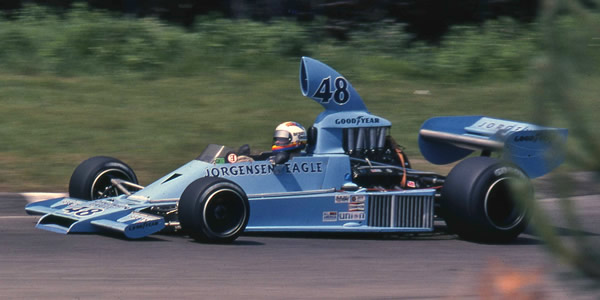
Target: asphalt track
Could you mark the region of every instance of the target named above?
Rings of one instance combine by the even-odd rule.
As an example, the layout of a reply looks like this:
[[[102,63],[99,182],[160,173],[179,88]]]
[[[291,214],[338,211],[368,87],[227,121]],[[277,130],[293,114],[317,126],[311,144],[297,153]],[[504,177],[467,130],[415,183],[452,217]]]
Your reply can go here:
[[[115,236],[80,234],[68,236],[35,229],[36,216],[27,216],[23,210],[26,200],[22,196],[0,193],[0,299],[162,299],[167,298],[190,299],[467,299],[526,299],[518,296],[532,296],[536,299],[599,299],[600,289],[590,289],[590,282],[580,278],[572,279],[569,269],[550,255],[536,236],[524,233],[513,245],[486,245],[463,241],[441,231],[425,236],[286,236],[242,236],[232,245],[211,245],[196,243],[182,235],[156,235],[140,240],[126,240]],[[573,202],[583,221],[581,233],[595,245],[600,245],[600,195],[575,196]],[[566,239],[578,232],[565,227],[556,199],[540,199],[540,203],[555,221],[559,234]]]

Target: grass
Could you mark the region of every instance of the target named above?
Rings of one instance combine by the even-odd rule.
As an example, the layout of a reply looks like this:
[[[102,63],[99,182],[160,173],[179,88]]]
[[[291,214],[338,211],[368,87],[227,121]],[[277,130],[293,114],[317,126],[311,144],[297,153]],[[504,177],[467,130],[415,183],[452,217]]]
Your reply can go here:
[[[80,161],[95,155],[108,155],[121,158],[135,169],[142,184],[146,184],[198,155],[208,143],[226,144],[234,147],[247,143],[257,150],[269,149],[274,126],[289,119],[310,126],[321,109],[319,105],[301,96],[297,79],[300,55],[311,56],[330,65],[349,79],[373,113],[393,122],[392,135],[405,147],[412,160],[421,161],[417,145],[417,131],[424,120],[439,115],[483,115],[532,122],[540,111],[549,116],[551,125],[570,127],[564,113],[569,107],[582,108],[577,120],[595,133],[600,129],[595,119],[599,108],[597,100],[600,72],[594,68],[600,61],[595,31],[579,31],[573,19],[564,19],[559,32],[577,33],[579,43],[565,42],[565,49],[571,49],[574,64],[586,74],[562,90],[560,78],[546,84],[541,75],[559,73],[545,71],[543,25],[519,23],[509,19],[493,20],[481,26],[460,26],[451,30],[439,47],[412,42],[401,24],[385,22],[352,33],[350,41],[342,42],[326,38],[323,20],[300,24],[284,20],[263,23],[246,20],[232,20],[210,16],[197,20],[192,29],[186,30],[151,19],[135,19],[77,6],[62,15],[40,6],[27,6],[12,19],[0,18],[0,191],[65,191],[71,173]],[[582,136],[579,140],[594,140],[575,131],[569,139],[569,150],[576,151],[582,144],[572,137]],[[568,92],[572,103],[558,105],[552,96]],[[447,168],[434,167],[420,163],[415,166],[447,172]]]
[[[79,162],[93,155],[106,155],[118,157],[132,166],[143,184],[147,184],[182,164],[196,157],[209,142],[237,146],[247,143],[257,150],[269,149],[274,126],[283,121],[295,120],[309,127],[321,110],[320,105],[302,96],[299,90],[296,64],[287,63],[282,74],[273,74],[267,71],[246,72],[233,69],[222,69],[208,74],[185,78],[166,78],[154,80],[130,79],[114,79],[103,77],[20,76],[0,74],[1,128],[0,161],[3,167],[0,171],[0,191],[66,191],[70,174]],[[526,104],[529,96],[529,86],[521,81],[513,82],[470,84],[447,84],[422,80],[416,81],[386,76],[382,78],[365,78],[354,72],[353,77],[347,76],[361,95],[372,113],[388,119],[393,122],[392,135],[404,146],[411,157],[418,160],[417,133],[422,122],[430,117],[441,115],[481,114],[510,119],[527,120],[533,109]],[[428,90],[428,95],[415,94],[415,90]]]

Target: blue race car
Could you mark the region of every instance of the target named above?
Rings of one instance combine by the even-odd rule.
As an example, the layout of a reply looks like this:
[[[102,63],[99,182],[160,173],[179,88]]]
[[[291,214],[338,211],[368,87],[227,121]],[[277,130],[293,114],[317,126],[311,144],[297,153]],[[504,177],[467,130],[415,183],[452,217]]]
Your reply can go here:
[[[75,170],[69,182],[69,197],[53,199],[28,204],[25,209],[30,214],[42,214],[36,227],[60,233],[89,232],[118,232],[129,238],[140,238],[168,229],[182,230],[198,241],[216,243],[231,242],[244,232],[313,232],[408,233],[433,232],[435,218],[443,218],[450,230],[466,240],[489,242],[506,242],[515,239],[526,227],[529,215],[521,200],[534,199],[530,179],[548,173],[563,161],[562,147],[567,137],[567,130],[481,116],[438,117],[427,120],[419,131],[419,146],[424,157],[434,164],[447,164],[463,159],[445,176],[430,172],[414,170],[404,152],[388,134],[391,124],[388,120],[370,113],[350,82],[329,66],[308,57],[302,57],[300,69],[300,85],[302,94],[321,104],[324,110],[306,132],[306,149],[293,155],[278,151],[252,155],[247,146],[237,149],[211,144],[195,159],[145,187],[139,185],[134,171],[118,159],[100,156],[85,160]],[[481,151],[481,155],[471,155],[475,151]]]

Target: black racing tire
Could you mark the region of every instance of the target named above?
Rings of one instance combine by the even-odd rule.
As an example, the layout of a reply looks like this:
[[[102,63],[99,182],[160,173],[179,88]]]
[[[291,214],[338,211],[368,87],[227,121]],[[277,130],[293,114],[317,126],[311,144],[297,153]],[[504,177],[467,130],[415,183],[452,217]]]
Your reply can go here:
[[[76,198],[83,200],[92,200],[121,195],[123,193],[111,184],[111,179],[121,179],[138,185],[137,178],[133,170],[125,163],[115,158],[103,156],[97,156],[88,159],[79,164],[74,171],[70,179],[69,186],[69,197]]]
[[[231,243],[244,231],[248,222],[250,214],[250,208],[247,196],[241,187],[229,180],[217,177],[205,177],[192,182],[184,191],[179,201],[178,210],[178,218],[183,231],[190,235],[195,241],[210,243]]]
[[[450,231],[455,233],[462,239],[478,242],[489,243],[506,243],[512,241],[526,229],[529,219],[529,214],[526,208],[526,202],[533,200],[533,187],[528,177],[519,167],[511,163],[487,157],[473,157],[465,160],[454,167],[448,175],[441,191],[441,209],[442,215]]]

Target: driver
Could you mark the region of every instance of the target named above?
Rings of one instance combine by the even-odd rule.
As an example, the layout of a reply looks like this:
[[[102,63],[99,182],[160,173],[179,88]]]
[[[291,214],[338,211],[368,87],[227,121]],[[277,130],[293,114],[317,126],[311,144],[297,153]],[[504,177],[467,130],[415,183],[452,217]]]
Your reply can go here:
[[[306,147],[307,141],[307,136],[305,128],[297,122],[290,121],[279,124],[276,128],[274,133],[272,149],[272,153],[275,154],[282,152],[286,152],[293,156],[300,154],[300,151]]]
[[[256,159],[261,160],[268,159],[274,164],[279,164],[284,163],[291,158],[302,154],[301,151],[307,146],[307,134],[305,128],[297,122],[289,121],[280,124],[276,127],[273,138],[273,142],[271,152],[265,152],[254,156],[250,155],[250,150],[248,145],[241,146],[234,160],[227,160],[230,162],[251,162]]]

